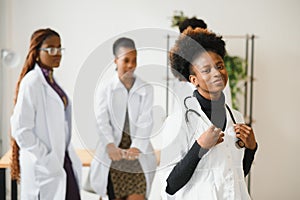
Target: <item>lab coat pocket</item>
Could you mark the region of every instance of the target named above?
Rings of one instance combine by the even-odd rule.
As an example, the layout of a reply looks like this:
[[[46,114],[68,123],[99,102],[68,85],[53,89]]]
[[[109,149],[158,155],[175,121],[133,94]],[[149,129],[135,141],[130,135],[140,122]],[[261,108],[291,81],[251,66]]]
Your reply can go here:
[[[38,181],[40,198],[42,200],[46,200],[63,199],[65,198],[66,186],[66,174],[64,171],[63,166],[59,161],[56,154],[54,152],[50,152],[44,157],[39,160],[38,160],[35,171],[37,180]]]
[[[62,163],[61,166],[56,156],[56,154],[52,151],[42,158],[37,161],[36,166],[36,174],[38,179],[43,179],[47,178],[61,175],[64,172]]]

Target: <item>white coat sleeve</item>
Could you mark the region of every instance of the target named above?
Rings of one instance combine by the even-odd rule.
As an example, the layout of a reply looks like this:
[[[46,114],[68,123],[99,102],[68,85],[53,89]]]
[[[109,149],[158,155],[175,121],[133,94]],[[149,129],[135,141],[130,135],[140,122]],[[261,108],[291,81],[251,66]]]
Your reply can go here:
[[[112,124],[111,124],[109,112],[108,101],[108,96],[106,93],[107,89],[108,88],[100,90],[100,91],[97,96],[97,100],[95,113],[97,125],[97,129],[99,138],[99,140],[104,147],[105,147],[110,143],[114,143],[114,139],[112,134],[113,132]]]
[[[132,137],[132,142],[131,147],[134,147],[138,149],[143,153],[152,153],[150,152],[146,152],[148,148],[148,145],[150,145],[150,141],[153,124],[153,114],[152,110],[153,104],[153,88],[149,85],[147,85],[147,91],[145,95],[143,96],[140,109],[139,111],[139,115],[138,119],[136,123],[137,124],[136,131],[136,136]]]
[[[28,84],[24,83],[24,84],[21,83],[18,95],[17,102],[15,106],[13,114],[11,118],[11,128],[12,136],[16,141],[18,145],[21,149],[26,150],[30,152],[38,159],[44,157],[48,152],[46,145],[39,139],[34,131],[36,120],[35,122],[36,114],[37,96],[41,94],[37,94],[37,88]]]
[[[177,191],[174,195],[171,195],[166,192],[167,184],[167,180],[174,167],[182,160],[189,150],[189,145],[193,144],[188,141],[195,142],[195,140],[190,140],[189,136],[189,130],[185,121],[184,114],[186,113],[178,111],[173,113],[174,114],[169,115],[165,122],[164,129],[162,130],[163,140],[162,140],[164,148],[161,151],[161,161],[160,166],[164,171],[163,183],[161,189],[161,198],[164,200],[169,200],[182,199],[180,197],[181,190]]]

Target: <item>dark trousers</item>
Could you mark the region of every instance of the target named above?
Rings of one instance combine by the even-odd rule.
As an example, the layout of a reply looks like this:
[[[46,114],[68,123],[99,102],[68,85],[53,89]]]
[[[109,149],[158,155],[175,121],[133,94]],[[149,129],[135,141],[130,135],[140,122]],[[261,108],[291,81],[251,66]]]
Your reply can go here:
[[[108,181],[107,190],[107,194],[109,198],[109,200],[111,200],[115,199],[115,197],[113,185],[111,180],[110,173],[108,175]]]
[[[70,158],[68,152],[66,152],[64,162],[64,169],[66,173],[67,180],[66,193],[66,200],[79,200],[81,199],[78,184],[76,180],[74,172],[72,167],[72,163]]]

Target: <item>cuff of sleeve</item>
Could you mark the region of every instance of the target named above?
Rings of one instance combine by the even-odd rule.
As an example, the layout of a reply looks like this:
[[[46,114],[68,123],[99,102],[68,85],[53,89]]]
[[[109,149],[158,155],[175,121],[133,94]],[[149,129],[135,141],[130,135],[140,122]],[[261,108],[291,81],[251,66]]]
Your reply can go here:
[[[114,143],[114,139],[113,138],[109,136],[105,136],[101,135],[99,140],[102,146],[106,147],[108,144],[113,143]]]
[[[175,192],[173,193],[168,190],[168,187],[166,187],[165,190],[165,199],[168,200],[175,200],[176,199],[176,195],[174,194],[177,192]]]
[[[255,153],[257,151],[258,147],[258,143],[256,143],[256,145],[255,149],[251,150],[251,149],[246,148],[246,150],[252,153]]]
[[[196,149],[194,150],[198,151],[198,157],[201,158],[209,151],[209,149],[205,149],[200,146],[196,140],[192,148],[192,149]]]
[[[144,154],[148,152],[145,151],[147,151],[149,143],[147,142],[149,141],[143,141],[145,142],[141,141],[137,141],[133,140],[131,146],[132,147],[134,147],[140,150],[140,152]]]

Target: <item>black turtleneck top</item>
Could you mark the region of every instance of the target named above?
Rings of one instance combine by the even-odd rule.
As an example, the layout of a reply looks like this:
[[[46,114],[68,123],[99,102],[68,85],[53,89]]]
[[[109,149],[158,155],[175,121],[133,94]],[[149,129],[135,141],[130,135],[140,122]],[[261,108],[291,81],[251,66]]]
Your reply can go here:
[[[203,155],[207,153],[208,149],[202,149],[196,140],[191,148],[182,160],[178,163],[176,165],[171,172],[167,179],[167,183],[166,192],[172,195],[176,193],[180,189],[189,181],[193,174],[197,166]],[[223,92],[219,100],[213,101],[206,99],[195,89],[193,96],[197,98],[198,101],[201,106],[201,108],[206,115],[216,127],[221,128],[223,132],[226,127],[226,122],[225,97]],[[256,149],[252,150],[246,148],[244,153],[243,164],[244,176],[247,176],[250,170],[254,157],[255,153],[257,149],[257,144]]]
[[[221,129],[224,131],[226,127],[226,118],[225,101],[225,97],[223,93],[221,95],[220,99],[216,101],[213,101],[205,99],[196,89],[193,94],[194,97],[196,97],[200,105],[202,110],[215,126]]]

